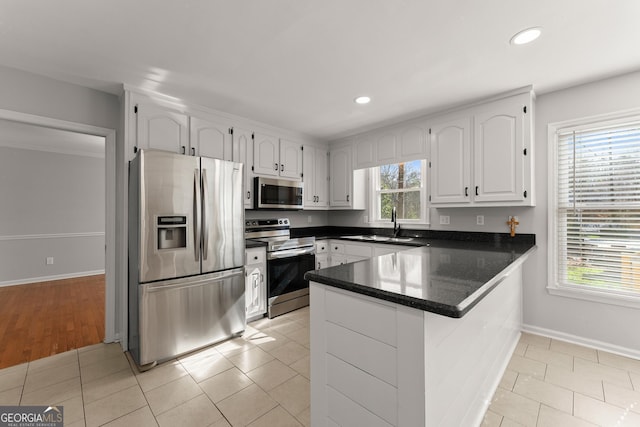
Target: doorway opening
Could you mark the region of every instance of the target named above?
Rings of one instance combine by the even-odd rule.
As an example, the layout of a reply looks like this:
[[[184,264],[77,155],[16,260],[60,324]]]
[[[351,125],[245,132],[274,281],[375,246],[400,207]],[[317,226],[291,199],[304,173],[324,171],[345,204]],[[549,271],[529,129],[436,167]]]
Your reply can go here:
[[[17,364],[103,341],[115,341],[115,202],[115,131],[96,127],[0,110],[0,195],[3,201],[0,216],[3,220],[0,226],[0,296],[0,337],[6,345],[0,354],[0,368]]]

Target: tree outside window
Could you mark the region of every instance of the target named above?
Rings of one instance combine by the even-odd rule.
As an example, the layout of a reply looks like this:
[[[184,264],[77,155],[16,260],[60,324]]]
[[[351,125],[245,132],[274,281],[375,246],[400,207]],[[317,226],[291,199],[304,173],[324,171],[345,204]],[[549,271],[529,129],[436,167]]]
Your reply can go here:
[[[422,160],[415,160],[401,163],[384,165],[376,168],[376,198],[378,209],[377,216],[379,221],[391,220],[392,208],[396,207],[398,220],[424,221],[424,214],[425,210],[423,192],[426,161]]]

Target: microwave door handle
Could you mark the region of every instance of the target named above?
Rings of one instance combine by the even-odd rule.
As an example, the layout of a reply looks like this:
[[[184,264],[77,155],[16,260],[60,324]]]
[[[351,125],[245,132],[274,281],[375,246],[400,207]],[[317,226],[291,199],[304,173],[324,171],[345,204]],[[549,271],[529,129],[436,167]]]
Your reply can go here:
[[[207,217],[208,209],[208,184],[206,176],[206,169],[202,169],[202,218],[203,250],[202,248],[203,256],[203,260],[206,260],[208,256],[208,247],[209,233]]]
[[[199,177],[199,171],[197,168],[194,173],[193,192],[193,209],[194,227],[193,225],[194,233],[194,247],[195,261],[199,261],[200,257],[200,242],[199,238],[200,234],[200,200]]]

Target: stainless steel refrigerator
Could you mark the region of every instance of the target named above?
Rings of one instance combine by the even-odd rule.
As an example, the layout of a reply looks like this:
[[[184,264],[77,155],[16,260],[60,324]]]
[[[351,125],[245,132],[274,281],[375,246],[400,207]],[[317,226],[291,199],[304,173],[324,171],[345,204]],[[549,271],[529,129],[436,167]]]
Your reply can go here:
[[[129,349],[138,366],[144,367],[222,340],[242,332],[245,327],[244,274],[244,212],[242,194],[243,164],[202,157],[185,156],[157,150],[141,150],[130,164],[129,175]]]

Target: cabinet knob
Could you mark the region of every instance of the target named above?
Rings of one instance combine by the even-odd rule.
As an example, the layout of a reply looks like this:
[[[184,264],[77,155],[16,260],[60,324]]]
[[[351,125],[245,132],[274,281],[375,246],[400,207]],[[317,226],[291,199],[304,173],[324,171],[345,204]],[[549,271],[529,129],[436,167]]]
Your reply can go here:
[[[258,256],[254,256],[254,260],[257,260],[258,258]]]

